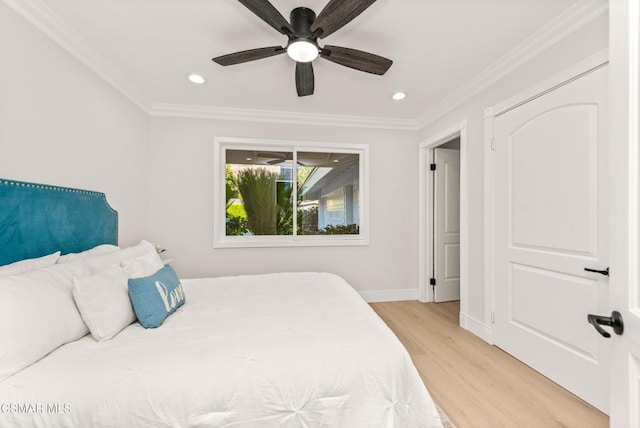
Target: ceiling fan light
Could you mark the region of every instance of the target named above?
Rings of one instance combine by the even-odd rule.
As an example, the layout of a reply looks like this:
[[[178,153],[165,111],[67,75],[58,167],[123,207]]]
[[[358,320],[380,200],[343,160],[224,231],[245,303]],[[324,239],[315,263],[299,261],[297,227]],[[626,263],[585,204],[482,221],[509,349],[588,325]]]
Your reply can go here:
[[[287,53],[290,58],[298,62],[306,63],[315,60],[319,55],[319,51],[317,45],[308,40],[303,39],[299,39],[294,41],[287,46]]]

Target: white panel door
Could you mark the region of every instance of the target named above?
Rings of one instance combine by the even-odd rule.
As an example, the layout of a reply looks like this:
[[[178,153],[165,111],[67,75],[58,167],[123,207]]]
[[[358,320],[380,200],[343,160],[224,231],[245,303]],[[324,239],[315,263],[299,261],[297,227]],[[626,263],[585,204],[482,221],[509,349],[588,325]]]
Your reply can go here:
[[[496,117],[494,124],[494,266],[495,344],[601,410],[608,411],[608,350],[606,339],[597,334],[587,322],[587,314],[606,314],[608,310],[608,276],[587,272],[583,268],[605,270],[608,266],[608,202],[607,172],[608,166],[607,127],[607,68],[602,67]]]
[[[622,314],[624,330],[622,335],[612,335],[610,344],[612,352],[610,395],[611,411],[611,426],[615,428],[640,427],[640,208],[640,13],[640,5],[637,0],[619,0],[610,2],[610,77],[612,96],[612,133],[611,170],[612,174],[611,199],[611,238],[611,310],[617,310]]]
[[[460,300],[460,152],[456,150],[435,148],[434,153],[436,167],[434,179],[434,277],[436,281],[434,289],[434,302],[440,302]]]

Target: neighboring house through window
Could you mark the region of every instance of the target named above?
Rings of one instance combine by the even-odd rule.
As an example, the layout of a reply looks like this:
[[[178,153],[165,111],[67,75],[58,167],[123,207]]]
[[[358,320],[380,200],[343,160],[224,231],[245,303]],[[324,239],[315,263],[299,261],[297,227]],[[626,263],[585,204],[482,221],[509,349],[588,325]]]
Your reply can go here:
[[[306,143],[228,138],[215,138],[214,145],[216,160],[214,167],[214,184],[216,191],[214,198],[214,247],[221,247],[344,245],[368,245],[367,204],[366,198],[368,161],[368,145]]]

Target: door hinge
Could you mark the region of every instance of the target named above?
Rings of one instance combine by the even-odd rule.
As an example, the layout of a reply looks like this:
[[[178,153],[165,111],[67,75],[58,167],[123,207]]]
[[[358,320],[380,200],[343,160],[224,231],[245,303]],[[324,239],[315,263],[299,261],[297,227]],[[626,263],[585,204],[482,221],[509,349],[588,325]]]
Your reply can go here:
[[[430,285],[435,286],[436,284],[436,280],[435,278],[431,278],[430,281]]]
[[[493,136],[491,139],[491,143],[490,147],[492,151],[495,151],[495,139]]]
[[[436,165],[437,164],[434,163],[430,164],[430,169],[431,171],[435,171],[436,169]]]
[[[492,311],[491,314],[491,323],[495,323],[495,312]]]

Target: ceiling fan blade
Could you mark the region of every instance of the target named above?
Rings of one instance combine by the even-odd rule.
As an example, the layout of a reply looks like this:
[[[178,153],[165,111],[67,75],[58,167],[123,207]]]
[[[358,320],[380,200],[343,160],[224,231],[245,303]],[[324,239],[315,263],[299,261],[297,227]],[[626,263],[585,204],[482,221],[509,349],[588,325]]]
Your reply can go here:
[[[314,93],[314,76],[313,67],[311,62],[304,63],[300,62],[296,62],[296,85],[298,96],[301,97],[311,95]]]
[[[265,58],[281,54],[286,52],[286,50],[280,46],[274,46],[263,48],[253,49],[229,54],[213,58],[213,61],[221,65],[226,66],[233,65]]]
[[[286,35],[290,35],[294,33],[293,29],[289,23],[271,3],[267,0],[237,0],[260,18],[279,32]]]
[[[273,166],[281,164],[287,161],[284,159],[276,159],[274,160],[270,160],[266,162],[268,164]],[[300,166],[307,166],[301,162],[298,161],[297,164]]]
[[[315,21],[311,26],[310,29],[317,37],[324,38],[341,28],[359,15],[377,0],[331,0],[320,13]]]
[[[353,49],[335,46],[325,45],[320,54],[324,58],[335,63],[361,71],[379,75],[384,75],[394,62],[393,61],[377,55],[366,52]]]

